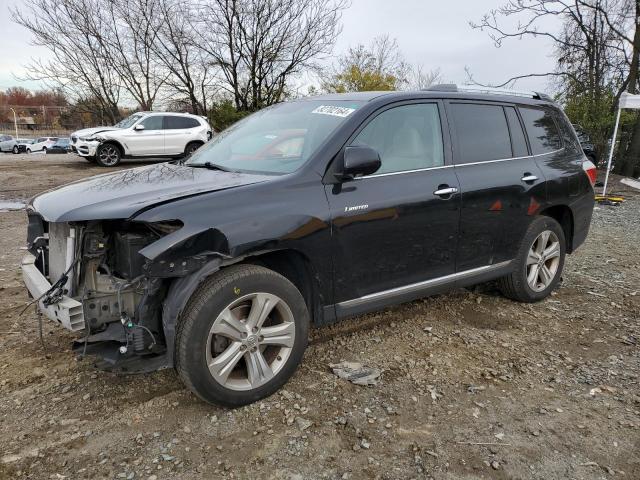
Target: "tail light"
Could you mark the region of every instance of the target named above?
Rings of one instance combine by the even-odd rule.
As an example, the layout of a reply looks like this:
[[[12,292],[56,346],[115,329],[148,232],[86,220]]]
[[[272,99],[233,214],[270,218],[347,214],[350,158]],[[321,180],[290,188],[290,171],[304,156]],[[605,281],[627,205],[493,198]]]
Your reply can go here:
[[[588,177],[592,187],[595,186],[596,181],[597,177],[597,171],[596,167],[592,162],[588,160],[584,160],[582,164],[582,167]]]

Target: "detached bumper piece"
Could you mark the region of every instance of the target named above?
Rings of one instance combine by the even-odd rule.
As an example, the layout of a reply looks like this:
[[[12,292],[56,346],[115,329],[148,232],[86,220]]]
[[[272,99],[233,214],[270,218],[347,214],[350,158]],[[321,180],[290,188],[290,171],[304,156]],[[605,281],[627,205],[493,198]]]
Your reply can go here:
[[[67,296],[64,296],[56,303],[45,306],[43,298],[38,301],[38,308],[45,316],[69,330],[73,332],[81,331],[85,329],[85,322],[82,304],[79,302]],[[36,258],[33,254],[28,254],[23,258],[21,267],[24,282],[32,296],[36,299],[42,297],[44,293],[51,289],[51,284],[35,265]]]

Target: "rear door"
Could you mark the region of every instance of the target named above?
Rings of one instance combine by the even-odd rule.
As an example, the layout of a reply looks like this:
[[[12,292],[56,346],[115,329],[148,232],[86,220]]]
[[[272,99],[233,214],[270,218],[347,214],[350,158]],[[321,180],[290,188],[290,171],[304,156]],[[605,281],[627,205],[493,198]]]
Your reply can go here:
[[[433,101],[390,106],[375,114],[362,126],[349,144],[370,146],[380,154],[382,165],[378,172],[340,185],[326,185],[326,191],[331,211],[333,252],[335,277],[335,301],[339,315],[357,313],[398,299],[398,295],[411,294],[416,291],[416,284],[453,274],[455,270],[455,247],[458,230],[459,198],[457,193],[458,183],[451,164],[449,143],[441,116],[443,104]]]
[[[202,127],[197,119],[184,116],[172,115],[165,115],[165,151],[167,155],[175,155],[184,153],[186,145],[189,141],[197,139],[197,130]]]
[[[128,129],[125,134],[125,142],[128,147],[128,154],[136,156],[143,155],[165,155],[164,136],[164,115],[150,115],[141,120],[138,124],[144,126],[144,129],[140,130],[133,128]]]
[[[514,105],[463,101],[448,101],[447,107],[453,129],[455,170],[461,189],[460,235],[457,254],[457,271],[461,272],[491,265],[497,265],[514,258],[521,240],[531,220],[545,201],[545,179],[534,158],[530,153],[520,117]]]

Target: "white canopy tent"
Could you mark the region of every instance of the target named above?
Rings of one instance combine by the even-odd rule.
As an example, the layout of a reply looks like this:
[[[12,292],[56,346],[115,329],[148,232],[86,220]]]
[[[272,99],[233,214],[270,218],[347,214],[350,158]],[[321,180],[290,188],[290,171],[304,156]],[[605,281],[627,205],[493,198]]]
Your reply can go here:
[[[619,102],[617,115],[613,134],[611,144],[604,185],[602,195],[606,196],[607,185],[612,161],[619,124],[622,109],[635,109],[640,110],[640,95],[635,95],[625,92],[621,96]]]

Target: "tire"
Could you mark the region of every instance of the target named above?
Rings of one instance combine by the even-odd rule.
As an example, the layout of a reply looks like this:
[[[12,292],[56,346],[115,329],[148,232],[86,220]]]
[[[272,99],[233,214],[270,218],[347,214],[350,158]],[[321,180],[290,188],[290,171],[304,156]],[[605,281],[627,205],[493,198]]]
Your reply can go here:
[[[28,148],[26,151],[29,155],[31,153],[31,149]]]
[[[560,281],[564,264],[566,252],[566,242],[563,229],[557,221],[551,217],[541,216],[534,219],[528,229],[520,245],[517,257],[514,261],[515,268],[512,273],[498,280],[498,285],[503,294],[507,297],[517,301],[531,303],[539,301],[550,295]],[[550,252],[543,257],[539,256],[541,251]],[[550,248],[555,244],[555,248]]]
[[[121,160],[122,155],[120,150],[117,146],[112,143],[106,143],[99,146],[96,152],[96,162],[99,166],[104,167],[113,167],[119,164]]]
[[[47,148],[46,146],[42,148],[43,153],[46,154],[47,154]]]
[[[257,401],[274,393],[292,376],[302,359],[308,342],[309,314],[303,297],[294,285],[278,273],[260,266],[252,265],[238,265],[221,270],[207,279],[192,296],[178,322],[176,338],[176,369],[182,382],[200,398],[206,402],[227,407],[238,407]],[[259,306],[271,306],[261,327],[256,330],[251,330],[252,318],[248,313],[261,311]],[[252,365],[267,365],[268,369],[258,368]],[[222,315],[226,311],[234,314]]]
[[[201,142],[195,141],[187,144],[184,151],[184,156],[185,158],[189,157],[199,148],[204,144]]]
[[[12,150],[13,154],[18,154],[19,152],[19,150],[17,146],[18,145],[14,146]]]

